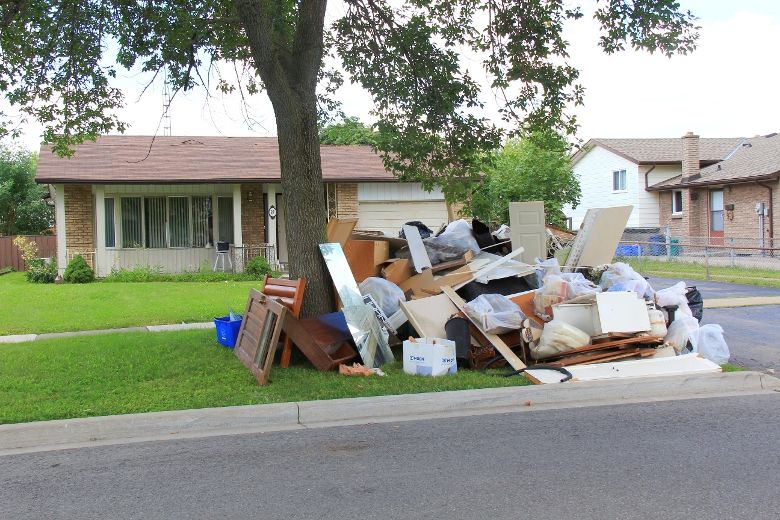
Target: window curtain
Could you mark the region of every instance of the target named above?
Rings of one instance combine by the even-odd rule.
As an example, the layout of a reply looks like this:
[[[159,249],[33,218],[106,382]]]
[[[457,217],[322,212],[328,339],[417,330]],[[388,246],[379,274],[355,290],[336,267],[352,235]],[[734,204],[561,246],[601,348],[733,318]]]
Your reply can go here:
[[[166,222],[165,217],[166,201],[164,197],[145,197],[145,215],[146,247],[151,248],[163,248],[167,247],[166,234]]]
[[[122,243],[123,248],[138,248],[142,247],[142,232],[141,197],[121,197],[121,204]]]
[[[211,202],[211,197],[205,196],[192,196],[192,203],[193,244],[193,247],[204,247],[212,242],[212,238],[210,232],[210,223],[212,215]]]
[[[168,201],[169,207],[169,220],[170,242],[170,247],[190,247],[190,240],[189,199],[186,197],[169,197]]]
[[[104,198],[105,220],[105,247],[116,247],[115,234],[115,229],[114,198]]]
[[[233,219],[233,199],[229,197],[219,197],[218,202],[218,225],[219,229],[218,236],[218,240],[224,242],[233,243],[233,228],[234,224]]]

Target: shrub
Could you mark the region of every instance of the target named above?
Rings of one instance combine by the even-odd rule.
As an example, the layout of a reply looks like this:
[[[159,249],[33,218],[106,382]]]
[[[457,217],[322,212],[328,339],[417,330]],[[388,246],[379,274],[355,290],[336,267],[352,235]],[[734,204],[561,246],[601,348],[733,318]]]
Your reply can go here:
[[[88,283],[94,280],[94,273],[85,260],[81,255],[76,255],[69,263],[66,268],[63,277],[64,281],[70,283]]]
[[[47,262],[43,259],[39,258],[34,258],[27,262],[27,270],[25,275],[28,282],[37,283],[54,283],[57,277],[57,270],[56,263],[54,260]]]
[[[148,267],[142,266],[131,269],[115,269],[102,281],[106,282],[119,282],[123,283],[144,282],[211,282],[234,281],[254,281],[256,277],[245,273],[215,272],[208,270],[180,273],[165,273],[160,266]]]
[[[165,276],[161,266],[140,266],[130,269],[112,269],[111,273],[103,281],[112,282],[140,282],[163,281]]]
[[[264,257],[260,256],[256,256],[249,261],[245,268],[245,273],[257,279],[261,278],[268,274],[272,276],[278,276],[278,274]]]

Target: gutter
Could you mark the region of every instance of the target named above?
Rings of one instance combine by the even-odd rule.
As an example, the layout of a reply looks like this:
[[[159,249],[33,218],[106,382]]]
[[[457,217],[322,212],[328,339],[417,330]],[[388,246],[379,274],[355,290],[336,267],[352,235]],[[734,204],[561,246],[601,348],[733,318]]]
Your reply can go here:
[[[687,188],[696,188],[717,185],[729,185],[749,183],[758,183],[762,181],[767,181],[776,179],[780,174],[780,170],[771,174],[765,175],[758,177],[750,177],[726,179],[717,179],[712,181],[683,184],[670,185],[658,187],[652,187],[647,188],[647,191],[666,191]]]
[[[648,178],[649,174],[650,173],[655,169],[657,165],[653,163],[652,167],[645,172],[645,190],[648,191],[649,186],[649,182]]]

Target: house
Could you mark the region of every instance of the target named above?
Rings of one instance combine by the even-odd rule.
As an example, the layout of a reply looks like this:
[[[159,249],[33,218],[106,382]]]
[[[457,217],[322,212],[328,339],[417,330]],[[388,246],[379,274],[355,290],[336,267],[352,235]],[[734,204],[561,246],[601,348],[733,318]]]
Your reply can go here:
[[[690,133],[683,138],[683,160],[681,173],[675,177],[647,186],[647,192],[657,196],[659,201],[659,221],[661,226],[668,226],[672,235],[690,237],[704,237],[703,242],[712,245],[732,244],[751,248],[758,247],[774,247],[774,233],[779,220],[774,215],[777,202],[780,173],[780,135],[774,134],[742,139],[724,160],[700,169],[700,147],[702,140]]]
[[[681,175],[683,167],[684,143],[691,140],[687,138],[591,139],[571,157],[573,169],[581,184],[581,200],[577,208],[564,208],[565,215],[571,220],[570,225],[572,229],[579,229],[587,209],[591,208],[630,205],[634,207],[628,223],[628,228],[657,230],[661,225],[661,209],[659,193],[648,189],[649,187]],[[710,166],[724,160],[741,145],[743,138],[696,138],[699,152],[697,168]]]
[[[276,138],[230,137],[195,137],[103,136],[94,141],[77,146],[72,158],[59,158],[45,145],[41,150],[35,181],[53,185],[55,194],[58,264],[61,274],[69,259],[80,253],[93,265],[98,276],[106,276],[112,269],[159,265],[166,272],[179,272],[214,265],[216,242],[229,242],[233,259],[239,263],[256,254],[267,254],[282,263],[287,261],[285,227],[295,226],[294,209],[285,208]],[[448,210],[441,191],[425,192],[418,183],[399,183],[369,146],[322,146],[321,153],[328,216],[359,219],[358,228],[396,235],[404,222],[418,219],[434,229],[448,221]]]

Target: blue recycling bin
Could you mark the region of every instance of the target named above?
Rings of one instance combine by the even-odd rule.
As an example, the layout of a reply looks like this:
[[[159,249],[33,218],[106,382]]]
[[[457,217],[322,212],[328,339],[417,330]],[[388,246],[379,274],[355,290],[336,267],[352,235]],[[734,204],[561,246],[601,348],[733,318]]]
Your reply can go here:
[[[641,245],[635,244],[626,244],[622,245],[619,245],[616,250],[615,256],[620,257],[636,257],[642,255],[642,249]]]
[[[652,235],[649,240],[651,242],[650,247],[650,256],[666,256],[666,239],[664,235]]]
[[[217,340],[222,345],[229,348],[234,348],[242,321],[242,319],[233,319],[229,316],[214,318]]]

